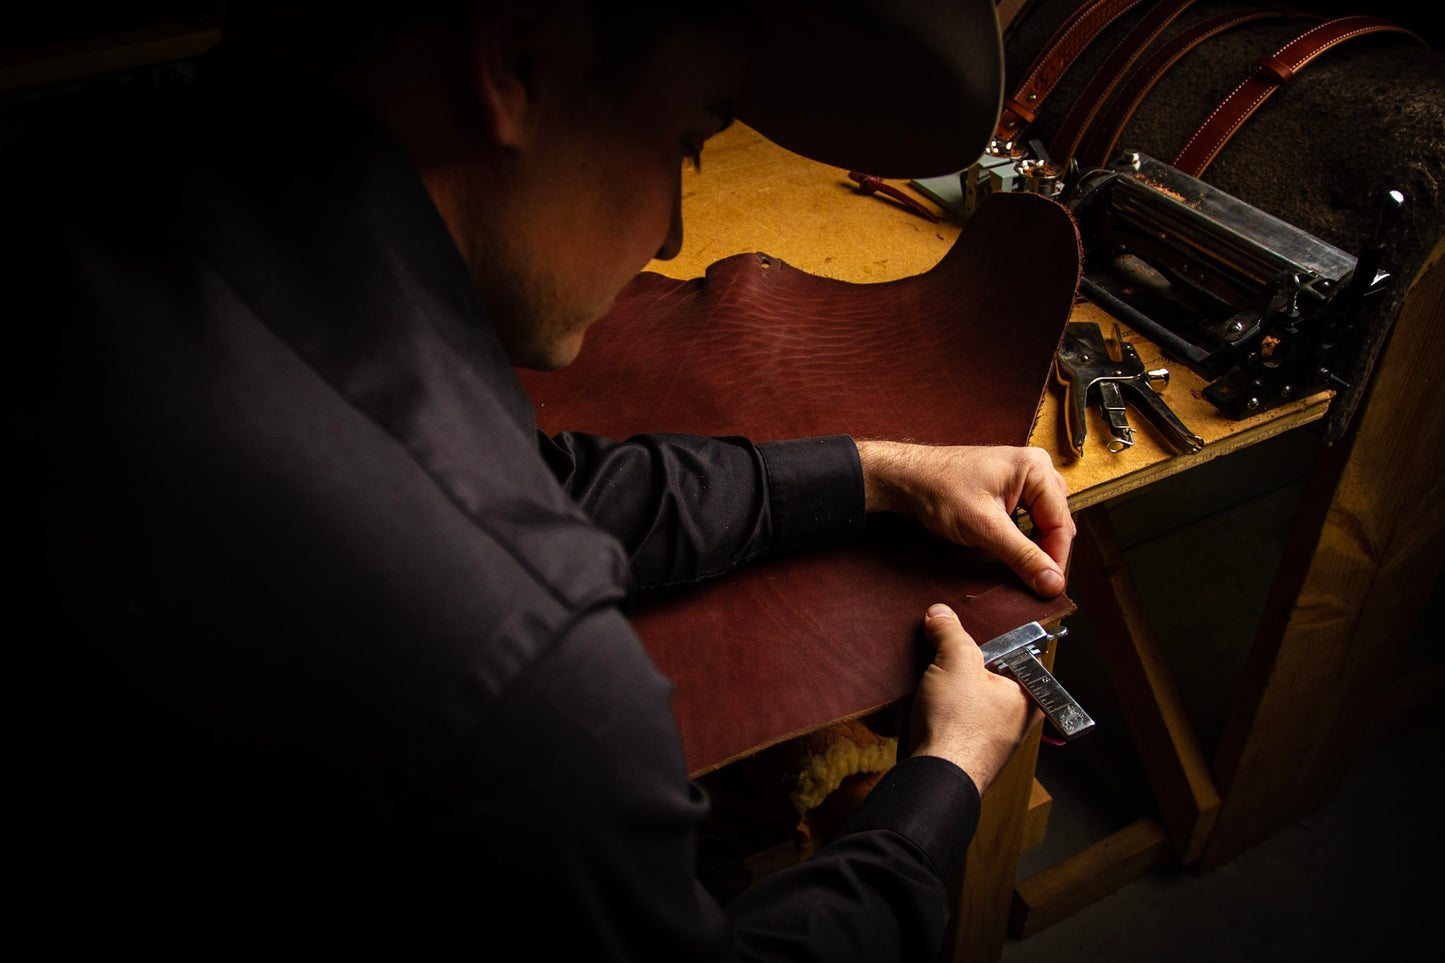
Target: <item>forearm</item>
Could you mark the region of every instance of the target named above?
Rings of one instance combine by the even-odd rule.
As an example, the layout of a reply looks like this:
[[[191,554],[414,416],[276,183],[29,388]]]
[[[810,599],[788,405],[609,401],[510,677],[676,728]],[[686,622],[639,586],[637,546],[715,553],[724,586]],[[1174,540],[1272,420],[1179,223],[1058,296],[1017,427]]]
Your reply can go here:
[[[727,906],[740,956],[746,959],[917,960],[937,958],[949,909],[949,890],[977,825],[980,809],[979,795],[968,775],[942,758],[916,758],[902,762],[883,777],[835,841],[808,860],[757,883]]]
[[[738,438],[704,438],[680,435],[641,435],[622,443],[571,432],[539,441],[554,474],[593,523],[622,541],[632,561],[635,586],[646,589],[677,587],[727,572],[764,554],[804,549],[845,540],[860,530],[863,518],[861,469],[851,442],[842,436],[756,445]]]
[[[863,477],[865,508],[866,513],[889,512],[914,515],[913,505],[917,496],[904,480],[917,471],[922,446],[890,441],[861,440],[856,442]]]

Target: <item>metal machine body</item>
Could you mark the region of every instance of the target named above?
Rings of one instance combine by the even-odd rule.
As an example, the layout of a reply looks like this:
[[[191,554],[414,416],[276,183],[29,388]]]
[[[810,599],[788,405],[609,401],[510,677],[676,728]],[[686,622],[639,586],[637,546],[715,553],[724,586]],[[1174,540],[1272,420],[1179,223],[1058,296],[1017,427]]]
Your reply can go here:
[[[1082,292],[1211,382],[1204,396],[1229,417],[1243,418],[1319,390],[1351,388],[1336,372],[1347,370],[1359,346],[1361,307],[1382,290],[1389,276],[1379,271],[1381,244],[1377,243],[1358,258],[1147,155],[1132,153],[1114,167],[1084,172],[1064,196],[1078,220],[1086,254]]]

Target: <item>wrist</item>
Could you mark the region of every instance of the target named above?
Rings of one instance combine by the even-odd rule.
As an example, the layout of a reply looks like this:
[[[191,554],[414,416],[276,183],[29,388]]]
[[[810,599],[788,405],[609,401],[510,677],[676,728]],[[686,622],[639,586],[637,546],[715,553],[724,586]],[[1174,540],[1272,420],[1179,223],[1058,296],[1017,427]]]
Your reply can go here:
[[[936,742],[926,740],[916,746],[909,756],[910,758],[929,756],[942,759],[956,766],[965,773],[974,784],[980,795],[986,790],[993,780],[997,767],[989,764],[988,760],[974,746],[951,746]]]
[[[901,443],[882,441],[856,441],[863,476],[865,507],[866,513],[887,512],[905,512],[908,503],[908,494],[902,483],[910,446]]]

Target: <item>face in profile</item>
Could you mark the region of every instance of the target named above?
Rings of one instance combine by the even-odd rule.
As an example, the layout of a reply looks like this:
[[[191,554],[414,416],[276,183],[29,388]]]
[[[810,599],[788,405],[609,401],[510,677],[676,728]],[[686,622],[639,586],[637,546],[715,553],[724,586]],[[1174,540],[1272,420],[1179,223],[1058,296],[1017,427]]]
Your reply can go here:
[[[741,81],[746,35],[741,25],[733,30],[680,28],[666,33],[620,82],[605,83],[587,66],[596,60],[589,28],[572,24],[549,47],[551,62],[536,64],[536,128],[524,155],[517,156],[521,230],[508,246],[510,279],[518,301],[501,334],[515,365],[545,369],[563,367],[577,357],[587,328],[610,309],[616,295],[651,259],[675,257],[682,243],[681,168],[699,155],[706,141],[730,123],[733,97]]]

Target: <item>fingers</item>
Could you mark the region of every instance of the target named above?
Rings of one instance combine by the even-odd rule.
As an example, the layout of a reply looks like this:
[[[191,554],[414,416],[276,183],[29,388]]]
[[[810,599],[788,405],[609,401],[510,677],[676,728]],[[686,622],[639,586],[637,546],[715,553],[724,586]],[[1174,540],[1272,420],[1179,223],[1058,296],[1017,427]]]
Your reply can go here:
[[[1069,509],[1067,484],[1042,453],[1029,462],[1019,502],[1029,511],[1036,533],[1038,553],[1021,554],[1014,570],[1039,594],[1049,598],[1060,593],[1065,589],[1064,571],[1076,532],[1076,527]]]
[[[1067,484],[1048,459],[1040,452],[1028,465],[1021,491],[1020,503],[1028,510],[1036,530],[1040,532],[1040,546],[1057,565],[1060,573],[1066,564],[1076,527],[1069,509]],[[1027,449],[1031,453],[1039,449]]]
[[[1062,566],[1049,551],[1034,542],[1018,528],[1001,509],[986,522],[980,534],[980,546],[1000,558],[1036,593],[1045,597],[1056,596],[1064,591],[1065,583]],[[1053,544],[1055,551],[1062,551],[1066,560],[1068,550],[1067,545]],[[1073,538],[1070,534],[1066,539],[1066,543]]]
[[[1069,510],[1069,485],[1050,463],[1042,467],[1030,466],[1019,501],[1027,509],[1036,529],[1043,533],[1043,541],[1047,542],[1045,550],[1061,569],[1069,559],[1068,549],[1074,540],[1075,531],[1074,516]]]
[[[1046,598],[1065,591],[1064,573],[1076,529],[1069,511],[1067,486],[1046,452],[1034,447],[933,447],[871,442],[858,442],[868,511],[891,510],[919,519],[933,533],[965,545],[979,546],[1004,561],[1033,591]],[[1027,509],[1033,520],[1036,541],[1020,532],[1010,514],[1018,505]]]

